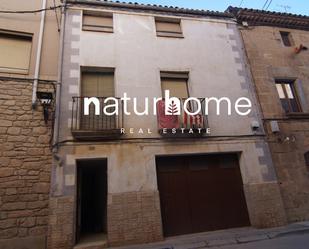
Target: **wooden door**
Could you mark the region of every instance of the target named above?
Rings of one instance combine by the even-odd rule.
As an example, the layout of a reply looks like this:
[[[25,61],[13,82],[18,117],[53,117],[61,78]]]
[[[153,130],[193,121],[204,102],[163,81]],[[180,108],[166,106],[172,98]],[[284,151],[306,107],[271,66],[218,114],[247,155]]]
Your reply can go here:
[[[180,158],[167,158],[162,160],[158,159],[158,173],[159,175],[158,180],[158,184],[160,188],[161,207],[161,211],[163,220],[163,226],[164,232],[166,236],[176,235],[190,233],[192,229],[191,225],[190,212],[190,208],[187,199],[189,189],[188,188],[188,179],[186,173],[186,165],[184,161]]]
[[[173,157],[165,157],[157,158],[158,185],[160,194],[161,207],[164,235],[168,236],[230,228],[250,225],[248,215],[243,189],[241,176],[239,168],[237,155],[233,154],[226,154],[222,155],[183,156]]]

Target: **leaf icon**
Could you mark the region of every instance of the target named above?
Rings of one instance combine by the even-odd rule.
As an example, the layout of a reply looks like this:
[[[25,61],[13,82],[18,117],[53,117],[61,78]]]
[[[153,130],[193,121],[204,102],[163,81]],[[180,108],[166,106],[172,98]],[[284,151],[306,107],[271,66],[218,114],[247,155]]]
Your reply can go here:
[[[177,106],[174,102],[173,100],[169,105],[168,108],[168,113],[170,113],[172,115],[176,115],[177,111],[178,111]]]

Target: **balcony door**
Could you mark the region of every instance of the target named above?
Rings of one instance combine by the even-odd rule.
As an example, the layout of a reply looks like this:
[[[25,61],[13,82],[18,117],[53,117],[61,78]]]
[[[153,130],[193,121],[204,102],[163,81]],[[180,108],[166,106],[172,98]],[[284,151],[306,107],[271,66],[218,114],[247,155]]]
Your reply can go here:
[[[159,129],[164,128],[174,128],[195,129],[199,128],[203,129],[206,127],[207,123],[204,113],[205,113],[203,105],[201,99],[200,104],[202,110],[198,114],[194,115],[189,115],[185,113],[183,107],[186,99],[190,97],[188,88],[189,72],[161,72],[161,82],[162,96],[164,99],[165,90],[170,90],[170,97],[175,97],[180,99],[180,115],[177,117],[166,116],[164,115],[159,116]],[[194,101],[190,100],[186,105],[187,110],[194,114],[198,109],[198,104]],[[164,109],[166,103],[164,103]]]
[[[100,102],[100,115],[95,115],[95,108],[93,104],[90,105],[89,110],[89,115],[87,116],[83,115],[84,108],[83,105],[83,100],[82,98],[81,109],[82,112],[80,125],[82,130],[93,130],[91,131],[100,130],[105,130],[114,129],[116,124],[116,120],[115,116],[108,116],[103,114],[104,105],[112,104],[113,103],[106,103],[104,104],[104,100],[108,97],[112,97],[115,95],[114,88],[114,72],[83,72],[82,75],[81,89],[82,97],[97,97]]]

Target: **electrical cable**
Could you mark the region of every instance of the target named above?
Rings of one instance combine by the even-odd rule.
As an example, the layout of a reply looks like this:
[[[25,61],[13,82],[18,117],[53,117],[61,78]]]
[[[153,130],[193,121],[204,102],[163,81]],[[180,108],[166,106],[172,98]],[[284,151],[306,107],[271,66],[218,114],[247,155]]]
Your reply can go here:
[[[29,10],[14,11],[12,10],[0,10],[0,14],[21,14],[34,13],[43,12],[41,11],[55,10],[55,9],[63,7],[63,5],[60,5],[56,6],[43,9]]]
[[[0,80],[11,81],[9,80],[14,80],[20,82],[27,82],[37,80],[40,82],[44,82],[44,83],[57,85],[58,83],[57,81],[53,80],[46,80],[38,78],[23,78],[7,76],[0,76]]]
[[[79,145],[83,144],[83,145],[87,144],[91,145],[95,144],[118,143],[126,142],[131,143],[150,143],[154,144],[154,143],[182,141],[186,141],[187,143],[191,143],[191,140],[189,138],[177,137],[178,136],[171,138],[164,138],[160,137],[152,138],[136,138],[138,137],[133,138],[129,138],[113,139],[113,138],[102,140],[94,140],[90,141],[82,140],[75,140],[73,139],[63,140],[53,144],[52,147],[53,148],[63,145],[63,146],[68,145],[72,145],[72,144]],[[259,139],[266,138],[266,134],[245,134],[241,135],[217,135],[211,136],[213,135],[198,137],[193,138],[202,141],[200,140],[216,141],[234,141],[238,143],[240,142],[236,139],[238,139],[242,140],[247,139],[247,140],[252,139],[261,138]]]
[[[269,10],[268,9],[271,4],[271,2],[274,0],[270,0],[268,5],[267,6],[265,10]]]
[[[56,7],[57,7],[55,1],[56,0],[53,0],[54,7],[53,5],[54,9],[54,10],[56,18],[58,32],[60,32],[60,25],[58,17],[58,15]]]
[[[263,11],[268,2],[268,0],[266,0],[262,8]]]

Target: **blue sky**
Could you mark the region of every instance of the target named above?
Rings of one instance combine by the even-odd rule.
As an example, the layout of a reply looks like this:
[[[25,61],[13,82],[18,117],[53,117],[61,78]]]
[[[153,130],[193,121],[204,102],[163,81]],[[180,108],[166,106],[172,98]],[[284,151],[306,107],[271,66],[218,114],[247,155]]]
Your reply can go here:
[[[145,3],[166,5],[171,6],[175,6],[188,8],[212,10],[223,11],[230,5],[235,6],[239,6],[241,3],[241,7],[261,9],[267,0],[132,0],[131,2]],[[274,11],[295,13],[296,14],[309,15],[309,0],[268,0],[266,6],[270,3],[268,10]],[[124,0],[124,2],[129,2],[129,0]]]

